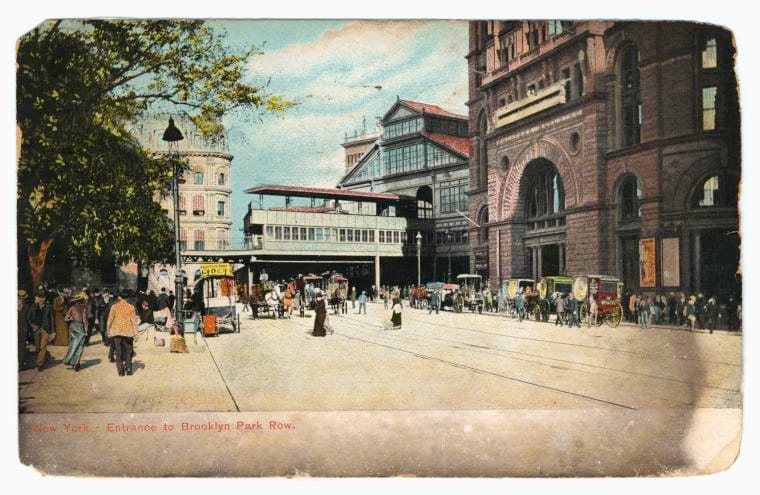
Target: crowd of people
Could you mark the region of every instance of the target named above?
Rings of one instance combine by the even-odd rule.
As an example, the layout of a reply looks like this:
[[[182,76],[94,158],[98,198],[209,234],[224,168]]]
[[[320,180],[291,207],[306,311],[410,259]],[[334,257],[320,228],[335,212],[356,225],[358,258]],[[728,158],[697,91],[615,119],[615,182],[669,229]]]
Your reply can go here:
[[[677,294],[672,292],[667,295],[648,295],[627,291],[623,296],[621,303],[623,307],[626,320],[645,328],[653,324],[665,324],[687,328],[691,331],[706,329],[711,333],[717,329],[722,328],[732,331],[737,331],[741,328],[742,316],[742,307],[735,297],[729,296],[724,305],[719,304],[715,295],[706,299],[703,293],[688,296],[684,293]]]
[[[18,358],[19,370],[24,369],[29,345],[34,347],[35,365],[38,371],[43,371],[53,361],[47,345],[66,346],[67,350],[62,362],[77,373],[82,367],[82,356],[86,347],[96,343],[91,341],[93,336],[100,335],[100,344],[109,348],[108,355],[109,361],[116,364],[117,373],[121,376],[133,375],[132,359],[136,354],[134,350],[134,338],[140,332],[155,324],[155,315],[163,313],[169,321],[172,349],[182,349],[182,334],[171,316],[177,299],[173,292],[162,289],[159,293],[125,290],[111,292],[108,288],[83,288],[79,290],[70,287],[52,288],[42,285],[34,291],[33,297],[25,290],[18,290]],[[185,309],[194,309],[197,304],[203,304],[202,298],[198,298],[188,293]]]

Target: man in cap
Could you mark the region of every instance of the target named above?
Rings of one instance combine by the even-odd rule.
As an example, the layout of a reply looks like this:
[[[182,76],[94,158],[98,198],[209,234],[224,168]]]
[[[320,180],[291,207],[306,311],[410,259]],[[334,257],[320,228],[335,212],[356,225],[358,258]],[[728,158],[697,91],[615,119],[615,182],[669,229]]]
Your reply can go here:
[[[138,323],[135,307],[128,302],[129,292],[124,290],[119,293],[116,303],[111,307],[107,324],[108,331],[108,335],[113,343],[116,365],[119,376],[132,375],[133,339],[136,334]]]
[[[51,306],[47,301],[44,292],[38,292],[35,298],[35,303],[30,309],[27,315],[27,322],[33,333],[36,353],[36,364],[39,371],[44,370],[44,367],[49,358],[47,347],[50,337],[53,333],[54,325],[53,315]]]

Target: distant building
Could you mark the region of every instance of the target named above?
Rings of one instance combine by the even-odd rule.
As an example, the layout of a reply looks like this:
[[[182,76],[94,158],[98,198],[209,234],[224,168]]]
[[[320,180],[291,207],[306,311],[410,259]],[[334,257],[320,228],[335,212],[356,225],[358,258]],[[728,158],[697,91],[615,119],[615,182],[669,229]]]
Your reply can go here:
[[[341,145],[345,151],[345,174],[349,173],[352,168],[358,163],[372,146],[382,135],[382,130],[376,129],[369,133],[366,128],[366,118],[363,122],[363,126],[361,131],[357,130],[351,135],[346,133],[344,141]]]
[[[226,134],[212,140],[203,137],[190,120],[183,116],[174,116],[175,124],[181,131],[185,139],[178,142],[177,149],[180,157],[188,159],[189,169],[185,174],[179,188],[180,244],[182,251],[222,251],[230,248],[231,206],[231,164],[233,157],[229,152]],[[158,153],[167,153],[168,144],[161,139],[168,124],[169,115],[153,114],[140,120],[130,130],[145,148]],[[173,290],[174,278],[173,266],[158,264],[141,270],[138,276],[138,285],[146,284],[154,290],[164,287]],[[199,266],[195,263],[182,267],[188,279],[188,284],[192,284]],[[174,216],[173,201],[171,196],[161,203],[169,218]]]
[[[470,125],[475,138],[470,165],[470,214],[482,226],[471,230],[474,267],[496,281],[517,277],[538,278],[545,275],[604,273],[620,276],[628,290],[647,292],[686,291],[725,296],[739,293],[738,186],[741,166],[737,85],[733,66],[734,50],[731,33],[716,26],[686,22],[524,21],[479,21],[470,23],[469,84]]]
[[[464,216],[468,213],[470,139],[468,133],[468,120],[466,116],[453,113],[436,105],[398,99],[381,119],[382,134],[364,154],[357,164],[339,181],[338,187],[355,191],[387,192],[414,199],[410,204],[400,203],[401,212],[391,209],[383,213],[388,216],[402,216],[419,219],[418,228],[423,237],[423,279],[428,280],[441,280],[446,277],[451,263],[451,277],[468,272],[470,267],[469,257],[468,222]],[[409,231],[407,242],[412,245],[418,231]]]

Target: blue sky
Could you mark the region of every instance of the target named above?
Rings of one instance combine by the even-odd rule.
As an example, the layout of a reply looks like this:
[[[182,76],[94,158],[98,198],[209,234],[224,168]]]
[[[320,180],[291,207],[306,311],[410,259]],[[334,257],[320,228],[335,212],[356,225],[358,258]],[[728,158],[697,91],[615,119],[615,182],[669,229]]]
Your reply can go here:
[[[250,201],[258,198],[242,193],[246,188],[265,183],[280,183],[333,187],[343,171],[343,150],[341,146],[345,132],[360,128],[365,115],[369,127],[393,104],[397,97],[433,103],[458,113],[466,113],[467,87],[467,22],[457,21],[260,21],[214,21],[215,25],[226,30],[230,47],[240,48],[253,44],[264,51],[264,55],[253,58],[249,64],[251,81],[261,84],[269,82],[268,91],[296,100],[299,105],[282,116],[238,114],[227,117],[225,123],[229,131],[231,153],[235,156],[232,165],[232,243],[241,241],[242,218]]]

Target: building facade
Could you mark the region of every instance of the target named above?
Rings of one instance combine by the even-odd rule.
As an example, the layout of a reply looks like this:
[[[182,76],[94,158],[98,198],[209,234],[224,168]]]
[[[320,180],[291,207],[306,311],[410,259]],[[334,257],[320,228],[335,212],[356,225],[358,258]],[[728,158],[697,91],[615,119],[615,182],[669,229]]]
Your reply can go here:
[[[213,140],[205,138],[188,118],[181,116],[174,116],[175,123],[185,138],[177,143],[177,153],[189,162],[189,170],[185,172],[179,188],[180,246],[182,251],[222,251],[230,249],[231,207],[231,164],[233,157],[229,152],[226,134]],[[161,139],[168,124],[169,115],[156,114],[144,117],[129,130],[145,148],[158,153],[168,152],[167,143]],[[140,268],[137,273],[138,285],[145,285],[152,290],[173,289],[174,279],[174,265],[157,264]],[[199,265],[191,263],[183,267],[189,284],[193,284]],[[174,217],[173,199],[169,197],[163,200],[162,207],[170,218]]]
[[[620,276],[627,289],[646,292],[669,291],[705,292],[723,297],[740,292],[737,195],[740,172],[739,115],[732,34],[718,27],[691,23],[526,21],[479,21],[470,23],[469,84],[469,115],[473,149],[470,165],[470,214],[482,227],[470,230],[473,266],[494,281],[517,277],[538,278],[545,275],[602,273]]]
[[[420,220],[417,224],[423,242],[423,280],[439,280],[469,271],[469,231],[467,218],[468,206],[470,142],[467,117],[450,112],[436,105],[398,99],[380,120],[382,134],[338,183],[338,187],[354,191],[368,191],[397,194],[412,200],[399,204],[400,211],[390,208],[382,214],[389,216],[403,216]],[[413,245],[417,232],[409,229],[407,243]]]
[[[347,174],[355,167],[367,152],[371,149],[374,144],[382,135],[381,129],[377,128],[370,132],[366,128],[366,118],[363,122],[361,131],[355,130],[350,136],[347,132],[344,137],[344,142],[340,145],[344,148],[345,158],[345,169],[344,173]]]

